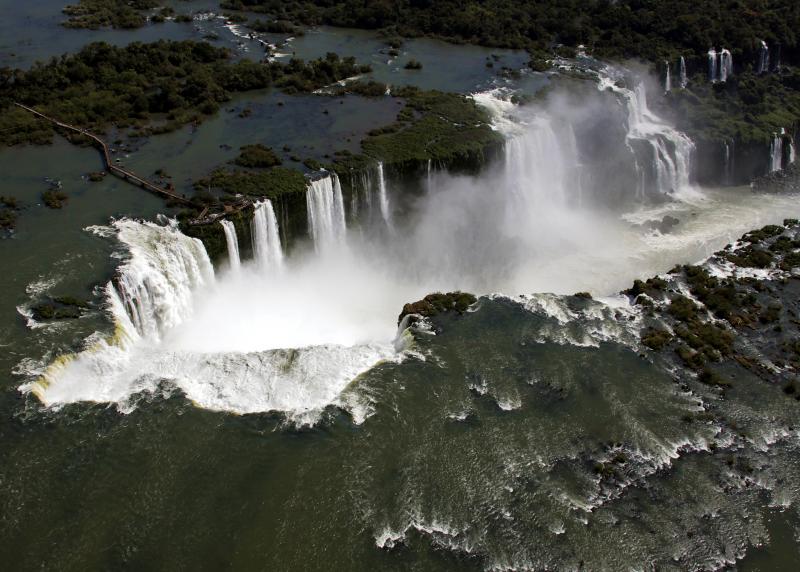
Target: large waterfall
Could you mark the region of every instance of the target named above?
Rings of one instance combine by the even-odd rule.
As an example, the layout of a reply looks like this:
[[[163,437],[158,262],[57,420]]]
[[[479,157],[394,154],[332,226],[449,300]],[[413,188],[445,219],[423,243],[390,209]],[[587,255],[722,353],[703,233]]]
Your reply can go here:
[[[176,224],[164,227],[151,223],[140,223],[128,220],[122,220],[114,223],[119,239],[128,246],[130,257],[119,269],[116,284],[108,288],[113,311],[115,305],[112,299],[117,296],[125,313],[114,315],[119,325],[129,321],[139,336],[157,341],[165,331],[178,325],[190,314],[193,290],[214,280],[214,269],[201,241],[184,235],[179,231]]]
[[[226,239],[227,248],[230,266],[233,271],[238,271],[241,265],[240,254],[237,235],[235,226],[231,221],[223,219],[219,222],[223,228]]]
[[[281,245],[277,219],[270,199],[255,203],[252,224],[252,232],[253,250],[256,261],[262,270],[280,270],[283,266],[283,251]]]
[[[320,179],[311,182],[306,196],[309,228],[317,251],[320,252],[331,247],[344,242],[346,231],[345,215],[341,187],[338,177],[335,173],[331,173]]]
[[[652,155],[649,160],[656,189],[661,194],[692,192],[690,181],[690,173],[694,144],[687,136],[666,123],[648,108],[644,83],[637,83],[633,89],[618,86],[619,74],[609,67],[599,77],[598,87],[601,91],[609,89],[620,95],[626,104],[628,113],[628,141],[644,141],[651,147]],[[637,158],[637,169],[640,180],[646,177]]]

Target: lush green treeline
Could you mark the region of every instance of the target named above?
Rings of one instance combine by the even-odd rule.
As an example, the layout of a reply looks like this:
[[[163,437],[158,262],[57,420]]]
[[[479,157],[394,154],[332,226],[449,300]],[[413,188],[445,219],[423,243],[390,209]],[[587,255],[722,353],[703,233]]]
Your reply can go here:
[[[50,126],[11,104],[15,101],[34,107],[67,123],[100,131],[110,126],[129,128],[142,134],[169,131],[213,113],[234,93],[274,86],[289,91],[310,91],[368,70],[350,58],[341,59],[335,53],[309,63],[293,60],[286,64],[253,62],[248,60],[232,61],[227,50],[206,43],[161,41],[148,44],[135,43],[123,48],[101,43],[90,44],[76,54],[53,59],[47,64],[36,65],[28,71],[0,68],[0,143],[48,142],[53,134]]]
[[[69,17],[64,23],[65,27],[97,29],[101,27],[110,27],[127,29],[141,27],[146,23],[146,17],[141,11],[154,9],[160,5],[159,0],[80,0],[77,4],[67,5],[62,11]]]
[[[223,6],[230,9],[245,9],[262,11],[278,19],[310,25],[323,24],[372,29],[389,28],[403,36],[439,36],[450,40],[502,47],[548,49],[556,42],[573,47],[583,43],[601,57],[640,57],[658,62],[679,53],[704,53],[712,45],[724,45],[746,57],[756,53],[759,39],[763,39],[772,45],[782,44],[785,58],[796,59],[800,24],[800,3],[795,0],[441,0],[308,0],[294,1],[272,0],[223,0]]]

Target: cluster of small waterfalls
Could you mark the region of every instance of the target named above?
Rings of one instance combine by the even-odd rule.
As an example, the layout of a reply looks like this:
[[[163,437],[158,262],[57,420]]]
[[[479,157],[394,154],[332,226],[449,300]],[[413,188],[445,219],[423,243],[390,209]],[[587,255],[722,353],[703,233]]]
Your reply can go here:
[[[794,164],[796,157],[796,152],[793,138],[782,128],[780,133],[774,133],[770,147],[770,172],[774,173],[782,170],[789,165]]]
[[[731,53],[728,49],[724,48],[718,53],[712,46],[708,53],[709,75],[709,81],[714,82],[726,82],[728,78],[733,75],[733,61]]]

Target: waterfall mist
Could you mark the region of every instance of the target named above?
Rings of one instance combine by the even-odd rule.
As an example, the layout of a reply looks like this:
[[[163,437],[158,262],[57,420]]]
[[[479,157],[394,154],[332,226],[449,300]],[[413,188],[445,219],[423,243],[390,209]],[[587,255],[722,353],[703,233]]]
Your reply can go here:
[[[116,400],[169,379],[197,403],[209,408],[240,411],[280,410],[304,419],[334,402],[352,379],[382,359],[395,359],[396,318],[403,305],[434,291],[518,294],[590,291],[596,296],[612,295],[637,278],[663,272],[677,262],[695,262],[757,224],[770,205],[748,193],[717,195],[695,189],[689,179],[693,142],[649,109],[645,84],[605,67],[581,94],[554,92],[546,104],[518,106],[496,93],[476,94],[475,99],[492,113],[495,126],[505,137],[503,156],[476,175],[457,175],[428,167],[420,176],[418,193],[400,192],[384,165],[352,182],[346,214],[342,182],[331,173],[309,182],[307,194],[309,237],[300,238],[285,258],[277,220],[270,201],[257,202],[252,217],[253,260],[241,260],[238,271],[213,275],[201,244],[171,228],[130,221],[115,223],[117,235],[132,257],[121,273],[120,287],[109,286],[109,308],[119,328],[137,342],[123,346],[112,343],[52,368],[34,388],[46,404],[80,399]],[[671,234],[661,234],[659,224],[666,214],[681,221]],[[233,268],[235,229],[224,225]],[[787,208],[776,197],[774,217],[785,216]],[[658,91],[658,80],[652,79],[651,93]]]

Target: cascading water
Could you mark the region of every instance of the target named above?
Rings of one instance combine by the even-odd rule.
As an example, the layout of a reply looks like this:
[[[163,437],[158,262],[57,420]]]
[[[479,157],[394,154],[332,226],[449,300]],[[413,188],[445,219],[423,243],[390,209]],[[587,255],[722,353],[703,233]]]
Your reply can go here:
[[[124,220],[115,223],[120,239],[130,246],[131,258],[120,268],[118,281],[113,289],[118,296],[128,316],[115,316],[120,322],[128,318],[140,336],[157,341],[164,332],[180,323],[190,313],[192,292],[195,288],[214,280],[214,269],[201,241],[182,235],[175,224],[166,228],[150,223],[141,224]],[[150,247],[155,242],[159,248]]]
[[[383,162],[378,162],[377,171],[378,169],[378,185],[380,208],[382,217],[385,223],[389,226],[391,226],[391,218],[389,201],[387,191],[387,186],[384,171],[384,167]]]
[[[787,164],[790,165],[794,163],[796,159],[796,151],[794,141],[791,137],[788,142],[789,145],[788,160]]]
[[[757,65],[757,73],[760,74],[767,73],[769,70],[769,49],[765,41],[762,40],[759,52],[758,60]]]
[[[230,267],[234,271],[238,271],[241,265],[240,254],[235,225],[231,221],[225,220],[221,220],[220,223],[223,228],[226,239],[227,248]]]
[[[640,83],[632,90],[618,85],[618,73],[611,68],[606,68],[599,76],[598,88],[602,91],[609,89],[620,95],[626,103],[628,112],[628,126],[627,139],[630,147],[633,151],[632,141],[643,141],[648,143],[652,150],[651,162],[656,190],[662,194],[694,193],[689,177],[694,146],[693,142],[686,135],[667,124],[648,108],[644,85]],[[637,157],[637,171],[639,162]]]
[[[783,139],[782,134],[775,133],[770,147],[770,172],[776,172],[782,170],[783,152]]]
[[[723,48],[720,54],[719,71],[719,81],[726,82],[728,78],[733,75],[733,62],[731,53],[728,49]]]
[[[573,179],[569,177],[571,167],[577,164],[578,160],[573,135],[571,144],[562,142],[552,122],[547,118],[539,117],[521,134],[506,141],[505,150],[505,162],[506,184],[512,200],[508,205],[513,217],[520,217],[528,221],[543,210],[552,207],[563,207],[574,195],[570,183]]]
[[[682,55],[680,58],[680,85],[682,89],[686,88],[688,84],[688,79],[685,59]]]
[[[717,81],[718,75],[718,66],[717,53],[714,48],[710,48],[708,52],[708,65],[709,71],[708,73],[709,81],[713,82]]]
[[[332,247],[344,243],[346,232],[345,216],[340,181],[335,173],[331,173],[320,179],[311,182],[306,195],[309,228],[317,251],[321,252]]]
[[[264,200],[254,204],[254,211],[251,225],[254,256],[259,267],[263,270],[281,270],[283,266],[283,252],[281,244],[277,219],[271,201]]]
[[[724,144],[724,172],[725,184],[732,185],[734,178],[734,161],[735,141],[731,140],[730,142],[726,141]]]
[[[669,93],[671,91],[672,87],[670,68],[669,62],[665,62],[665,78],[664,82],[665,88],[665,92]]]

